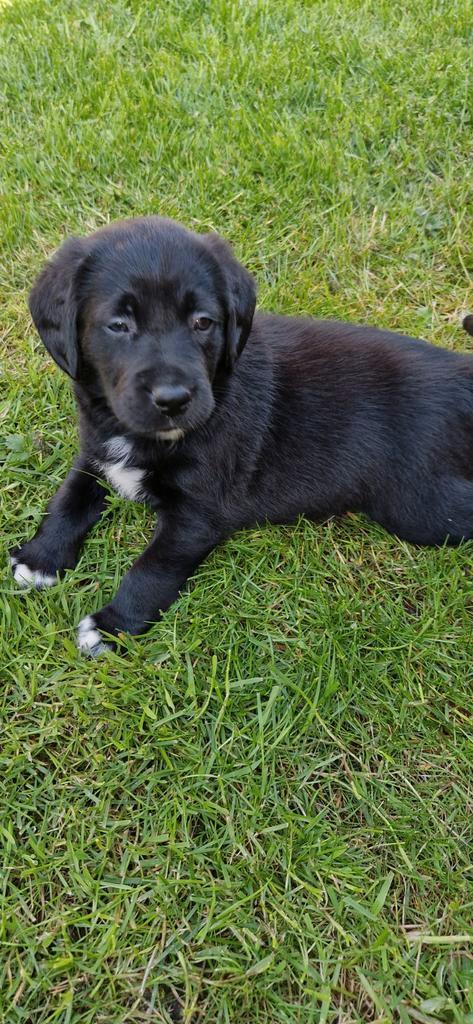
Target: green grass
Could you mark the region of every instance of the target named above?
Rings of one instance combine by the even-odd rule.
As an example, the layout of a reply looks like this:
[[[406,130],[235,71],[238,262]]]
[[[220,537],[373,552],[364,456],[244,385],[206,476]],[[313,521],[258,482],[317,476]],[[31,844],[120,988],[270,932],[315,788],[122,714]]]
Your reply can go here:
[[[209,1024],[344,1024],[376,1022],[471,1024],[473,1016],[472,544],[453,550],[416,550],[356,516],[318,527],[308,524],[239,534],[210,557],[179,601],[143,641],[128,641],[128,654],[88,663],[73,648],[78,619],[106,601],[151,532],[151,513],[110,496],[111,517],[93,531],[77,569],[49,593],[20,594],[6,569],[2,576],[0,808],[1,878],[0,1020],[6,1024],[193,1022]],[[226,235],[258,278],[261,304],[270,309],[367,321],[425,336],[448,347],[473,348],[458,326],[460,313],[472,308],[472,21],[469,0],[413,0],[409,5],[351,0],[190,0],[97,2],[28,0],[0,6],[0,141],[3,202],[0,210],[2,532],[6,548],[31,535],[76,449],[73,406],[67,381],[51,363],[29,324],[25,295],[45,255],[68,233],[89,231],[112,218],[155,211]]]

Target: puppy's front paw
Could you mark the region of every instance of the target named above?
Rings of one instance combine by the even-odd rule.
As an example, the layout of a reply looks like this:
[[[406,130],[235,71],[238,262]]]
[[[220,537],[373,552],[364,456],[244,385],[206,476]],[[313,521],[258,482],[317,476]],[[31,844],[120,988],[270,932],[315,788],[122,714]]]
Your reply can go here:
[[[58,576],[43,571],[28,564],[28,561],[21,561],[21,552],[18,557],[13,555],[10,558],[10,563],[12,568],[13,576],[18,585],[23,589],[31,587],[37,589],[41,589],[52,586],[58,582]]]
[[[93,615],[87,616],[79,623],[77,637],[77,646],[80,652],[90,657],[96,657],[100,655],[111,648],[111,644],[105,642],[95,620]]]

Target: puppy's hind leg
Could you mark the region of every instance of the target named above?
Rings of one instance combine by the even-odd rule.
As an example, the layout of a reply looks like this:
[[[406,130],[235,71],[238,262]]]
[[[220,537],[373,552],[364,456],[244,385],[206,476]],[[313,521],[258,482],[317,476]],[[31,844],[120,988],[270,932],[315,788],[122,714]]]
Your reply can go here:
[[[395,516],[386,513],[386,509],[368,509],[370,516],[397,537],[415,545],[437,547],[445,544],[454,545],[473,538],[473,482],[463,478],[447,477],[431,483],[422,493],[407,492],[403,504]]]
[[[450,478],[445,485],[442,507],[445,515],[445,539],[450,544],[457,544],[463,541],[473,539],[473,481],[459,478]]]
[[[429,546],[456,545],[473,538],[473,481],[451,477],[439,481],[434,491],[424,497],[421,517],[408,529],[397,530],[395,527],[392,532],[404,539],[414,543]]]
[[[23,588],[32,587],[39,589],[53,585],[65,569],[75,566],[83,539],[90,528],[98,519],[104,507],[105,493],[92,466],[80,456],[50,503],[46,514],[35,536],[28,542],[10,552],[10,560],[15,581]]]

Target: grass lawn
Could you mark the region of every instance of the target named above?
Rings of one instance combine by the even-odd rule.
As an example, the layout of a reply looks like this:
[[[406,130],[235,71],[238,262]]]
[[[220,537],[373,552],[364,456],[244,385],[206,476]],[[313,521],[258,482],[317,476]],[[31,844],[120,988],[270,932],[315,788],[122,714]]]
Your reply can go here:
[[[143,641],[128,642],[128,653],[89,663],[74,651],[74,628],[82,616],[103,605],[151,533],[151,514],[110,494],[111,516],[93,531],[77,568],[50,592],[20,594],[2,560],[0,791],[0,1021],[4,1024],[113,1024],[150,1021],[213,1024],[473,1023],[473,547],[424,551],[400,542],[361,517],[240,533],[210,557],[177,603]],[[392,327],[453,348],[473,348],[457,321],[473,304],[472,14],[469,0],[323,0],[88,0],[0,2],[0,251],[1,523],[5,549],[33,534],[49,497],[65,474],[77,445],[71,390],[31,328],[25,299],[38,266],[66,234],[87,232],[113,218],[155,211],[225,235],[257,277],[261,305],[275,311],[330,316]]]

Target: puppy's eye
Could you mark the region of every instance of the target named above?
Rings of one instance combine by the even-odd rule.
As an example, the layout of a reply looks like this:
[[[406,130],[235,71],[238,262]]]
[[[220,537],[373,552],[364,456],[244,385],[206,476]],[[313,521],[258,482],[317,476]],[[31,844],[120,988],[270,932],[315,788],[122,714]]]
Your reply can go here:
[[[204,332],[209,330],[213,323],[212,319],[208,317],[204,316],[198,316],[193,319],[193,329],[199,331]]]
[[[128,333],[130,328],[127,322],[118,318],[113,320],[107,325],[107,329],[115,333]]]

